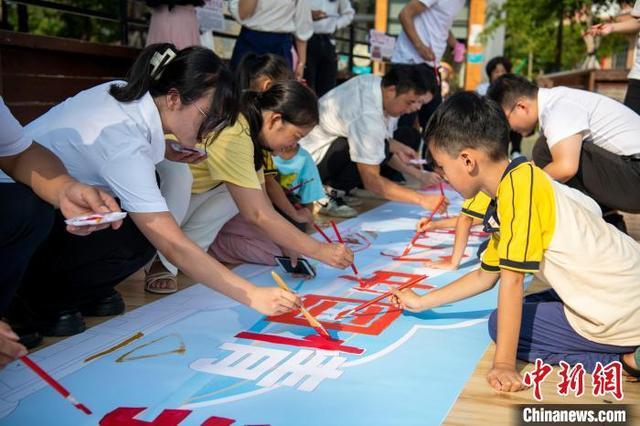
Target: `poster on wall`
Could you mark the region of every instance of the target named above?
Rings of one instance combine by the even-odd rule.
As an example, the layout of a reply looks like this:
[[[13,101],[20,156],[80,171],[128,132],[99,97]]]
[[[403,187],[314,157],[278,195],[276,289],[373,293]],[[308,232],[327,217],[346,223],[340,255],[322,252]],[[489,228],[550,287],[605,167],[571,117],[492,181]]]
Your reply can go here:
[[[395,46],[395,37],[390,36],[382,32],[371,29],[369,34],[370,54],[370,58],[375,61],[390,60]]]
[[[225,23],[223,11],[223,0],[205,0],[204,6],[196,8],[196,15],[201,31],[205,32],[216,31],[222,32],[225,28]]]

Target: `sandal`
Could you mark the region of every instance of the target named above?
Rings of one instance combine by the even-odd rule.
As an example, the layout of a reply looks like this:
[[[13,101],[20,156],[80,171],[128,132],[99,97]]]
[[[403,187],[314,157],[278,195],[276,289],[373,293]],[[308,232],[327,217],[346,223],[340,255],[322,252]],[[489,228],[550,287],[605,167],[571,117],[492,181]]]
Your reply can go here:
[[[172,294],[178,292],[178,286],[176,277],[168,271],[159,271],[161,272],[150,273],[146,273],[145,278],[145,291],[155,294]],[[155,288],[154,284],[161,280],[167,280],[173,282],[174,286],[166,288]]]
[[[619,359],[625,372],[631,377],[638,379],[640,379],[640,369],[631,366],[626,363],[622,354]],[[635,361],[637,366],[640,366],[640,347],[635,349],[634,355]]]

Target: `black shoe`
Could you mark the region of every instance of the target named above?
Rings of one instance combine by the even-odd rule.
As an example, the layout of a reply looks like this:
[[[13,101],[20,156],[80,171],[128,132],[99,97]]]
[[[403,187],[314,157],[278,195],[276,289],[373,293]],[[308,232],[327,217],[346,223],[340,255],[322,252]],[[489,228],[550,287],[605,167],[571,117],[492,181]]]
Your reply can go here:
[[[19,336],[19,342],[29,350],[33,349],[37,347],[42,343],[43,339],[43,335],[36,329],[32,327],[20,326],[12,327],[13,331]]]
[[[38,317],[35,321],[40,332],[45,336],[72,336],[83,332],[87,329],[82,315],[77,309],[62,310],[54,314],[49,314],[42,317]]]
[[[622,215],[618,213],[612,212],[603,214],[603,218],[607,223],[611,224],[623,233],[628,234],[626,224]]]
[[[115,289],[113,294],[103,298],[97,299],[79,306],[80,312],[86,316],[110,316],[123,314],[125,310],[125,304],[123,299],[120,294]]]

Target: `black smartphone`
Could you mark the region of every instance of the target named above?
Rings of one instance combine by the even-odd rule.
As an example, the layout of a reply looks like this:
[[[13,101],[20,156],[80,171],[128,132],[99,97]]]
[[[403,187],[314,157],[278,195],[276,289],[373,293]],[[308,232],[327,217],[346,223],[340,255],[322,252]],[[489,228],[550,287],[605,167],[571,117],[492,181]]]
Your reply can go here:
[[[315,270],[307,260],[303,258],[298,259],[296,267],[292,267],[290,258],[283,256],[275,256],[275,260],[280,266],[284,270],[289,273],[293,274],[297,274],[309,276],[313,278],[316,276]]]

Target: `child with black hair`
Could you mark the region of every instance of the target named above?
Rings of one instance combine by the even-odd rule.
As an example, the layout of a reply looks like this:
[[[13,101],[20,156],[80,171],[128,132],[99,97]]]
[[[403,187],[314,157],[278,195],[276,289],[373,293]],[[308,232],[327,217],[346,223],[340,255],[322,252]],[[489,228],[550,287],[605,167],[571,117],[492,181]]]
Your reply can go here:
[[[238,214],[224,224],[209,249],[209,253],[217,259],[226,263],[249,263],[275,265],[275,256],[283,256],[283,251],[267,234],[244,218],[243,214]],[[298,144],[289,147],[284,147],[276,154],[262,146],[261,151],[265,165],[264,172],[264,186],[271,202],[278,212],[300,230],[305,231],[305,224],[313,221],[312,210],[306,207],[296,207],[297,202],[292,202],[291,193],[286,193],[278,179],[279,172],[278,165],[280,157],[287,157],[286,165],[297,165],[299,161],[291,158],[293,150],[298,150]],[[294,75],[281,57],[271,54],[259,55],[251,53],[245,56],[238,67],[236,82],[239,91],[252,90],[258,92],[264,92],[277,82],[292,80]],[[308,195],[310,188],[320,188],[315,191],[323,193],[317,169],[307,152],[308,161],[302,161],[302,166],[309,171],[306,175],[315,173],[315,182],[309,182],[300,192]],[[287,183],[297,183],[292,177],[291,167],[287,167]]]
[[[257,228],[294,260],[299,254],[316,259],[333,267],[344,268],[350,265],[354,254],[345,245],[321,243],[296,228],[275,211],[265,190],[265,172],[271,168],[268,163],[270,156],[263,156],[263,150],[267,150],[276,155],[281,151],[297,144],[298,140],[309,132],[318,121],[317,99],[310,90],[294,79],[275,83],[263,92],[243,91],[239,113],[233,122],[218,132],[208,135],[203,145],[208,154],[206,161],[191,166],[194,179],[190,205],[182,229],[203,248],[209,247],[224,224],[239,212],[247,222]],[[243,257],[247,259],[253,256],[247,248]]]
[[[489,331],[497,346],[493,366],[486,377],[493,389],[517,392],[525,387],[516,368],[516,358],[531,362],[538,358],[552,365],[564,361],[570,364],[581,363],[589,371],[593,371],[598,361],[604,365],[620,359],[628,374],[638,375],[640,335],[640,244],[602,220],[593,201],[580,192],[555,181],[540,169],[522,158],[509,162],[507,150],[509,127],[504,113],[497,103],[471,92],[463,92],[453,96],[440,107],[428,124],[425,135],[432,156],[452,186],[467,199],[482,191],[493,198],[485,219],[485,227],[492,235],[480,268],[443,287],[420,296],[410,290],[397,292],[393,301],[410,311],[421,311],[470,297],[490,289],[500,280],[498,307],[489,317]],[[550,286],[549,290],[523,298],[525,273],[532,273]]]
[[[19,295],[37,317],[30,319],[47,335],[68,335],[82,332],[85,327],[82,315],[115,315],[124,312],[124,302],[114,287],[149,261],[158,249],[188,276],[264,314],[284,313],[298,306],[299,300],[289,293],[277,288],[258,287],[230,271],[209,256],[185,235],[170,213],[158,186],[155,165],[164,158],[187,162],[194,155],[189,151],[210,129],[234,119],[235,103],[232,88],[232,77],[220,58],[208,49],[194,47],[178,50],[169,43],[148,46],[141,53],[123,81],[105,83],[79,93],[51,109],[26,127],[26,134],[58,156],[72,176],[81,182],[104,188],[115,195],[128,215],[119,231],[105,230],[83,238],[72,237],[64,230],[63,217],[57,214],[52,231],[34,255],[25,274],[24,283]],[[186,152],[177,152],[170,147],[164,136],[165,132],[174,134]]]

